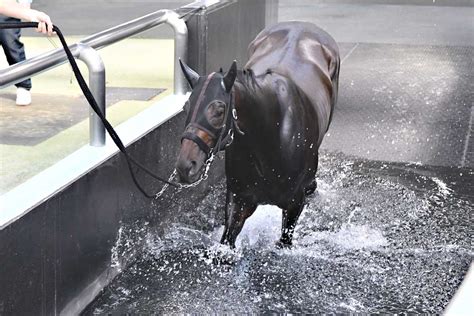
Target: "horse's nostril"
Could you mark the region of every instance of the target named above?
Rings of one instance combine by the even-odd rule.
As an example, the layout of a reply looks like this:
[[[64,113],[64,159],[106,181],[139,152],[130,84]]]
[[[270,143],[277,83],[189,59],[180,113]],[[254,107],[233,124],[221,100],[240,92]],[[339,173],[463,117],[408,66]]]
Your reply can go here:
[[[186,162],[188,161],[181,159],[179,159],[176,165],[176,169],[180,180],[183,181],[184,181],[187,179],[189,171],[190,171],[191,167],[189,163]]]
[[[178,176],[179,181],[183,183],[189,183],[194,175],[195,175],[197,171],[196,169],[198,164],[196,160],[183,159],[179,159],[177,163],[176,168]]]

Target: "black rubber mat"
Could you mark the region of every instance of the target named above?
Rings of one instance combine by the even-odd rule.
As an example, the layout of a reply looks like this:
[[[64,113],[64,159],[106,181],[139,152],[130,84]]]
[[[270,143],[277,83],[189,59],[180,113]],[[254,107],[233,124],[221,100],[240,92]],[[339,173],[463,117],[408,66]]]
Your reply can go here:
[[[373,44],[359,44],[347,55],[343,56],[340,80],[339,101],[333,117],[333,122],[323,143],[323,148],[332,151],[338,151],[370,159],[387,161],[410,162],[434,165],[474,167],[472,147],[472,102],[474,95],[472,64],[473,47],[414,46],[408,45]]]

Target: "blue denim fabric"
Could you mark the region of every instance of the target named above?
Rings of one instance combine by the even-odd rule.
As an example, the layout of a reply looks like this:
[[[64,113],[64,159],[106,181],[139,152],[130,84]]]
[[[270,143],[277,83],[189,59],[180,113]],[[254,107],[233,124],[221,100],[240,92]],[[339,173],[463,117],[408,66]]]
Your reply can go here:
[[[0,29],[0,43],[5,53],[8,63],[12,65],[25,60],[25,55],[24,44],[20,41],[21,33],[21,29]],[[14,85],[17,87],[21,87],[30,90],[32,85],[31,83],[31,79],[27,79]],[[0,22],[20,22],[20,20],[0,15]]]

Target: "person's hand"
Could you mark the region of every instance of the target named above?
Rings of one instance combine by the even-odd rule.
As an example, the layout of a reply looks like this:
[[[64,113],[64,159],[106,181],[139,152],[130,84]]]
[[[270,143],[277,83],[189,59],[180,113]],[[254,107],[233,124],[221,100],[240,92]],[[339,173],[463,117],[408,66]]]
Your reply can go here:
[[[18,1],[18,5],[19,4],[23,7],[29,9],[31,9],[31,4],[27,2],[22,2]]]
[[[37,31],[44,34],[48,34],[50,37],[53,33],[53,24],[51,21],[50,17],[46,14],[40,11],[34,10],[30,10],[31,12],[30,17],[30,21],[33,22],[38,22],[38,26]]]

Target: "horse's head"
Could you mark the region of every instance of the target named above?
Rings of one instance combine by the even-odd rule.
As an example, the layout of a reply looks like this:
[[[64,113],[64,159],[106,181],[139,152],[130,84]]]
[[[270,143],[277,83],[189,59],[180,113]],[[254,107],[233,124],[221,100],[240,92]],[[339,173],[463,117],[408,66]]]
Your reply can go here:
[[[226,75],[221,72],[214,73],[201,77],[187,65],[180,61],[181,67],[184,74],[192,89],[192,92],[185,106],[187,114],[186,125],[181,141],[181,147],[177,162],[176,167],[180,182],[185,183],[192,183],[198,180],[204,170],[206,161],[211,154],[216,152],[229,142],[232,137],[232,89],[237,73],[236,61],[234,61]]]

